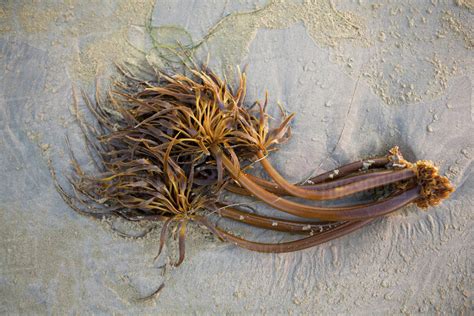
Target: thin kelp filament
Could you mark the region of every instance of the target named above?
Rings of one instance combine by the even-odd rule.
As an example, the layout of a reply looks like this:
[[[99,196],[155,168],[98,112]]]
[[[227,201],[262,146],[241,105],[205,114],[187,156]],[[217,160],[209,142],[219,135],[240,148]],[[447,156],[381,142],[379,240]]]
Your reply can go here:
[[[172,75],[160,73],[152,80],[139,80],[122,70],[123,79],[117,82],[103,100],[97,93],[93,101],[84,94],[85,103],[97,120],[97,124],[87,122],[78,115],[78,120],[97,169],[95,174],[85,172],[72,154],[73,175],[69,180],[72,187],[72,195],[56,181],[58,190],[66,202],[78,212],[97,218],[116,216],[132,221],[163,221],[158,250],[158,256],[162,251],[172,229],[177,233],[179,256],[174,265],[180,265],[185,257],[185,239],[188,225],[193,222],[203,225],[219,238],[251,250],[263,252],[287,252],[301,250],[348,234],[411,203],[424,207],[436,205],[454,190],[447,178],[441,176],[431,162],[420,161],[413,164],[404,159],[396,146],[387,155],[353,162],[316,176],[301,183],[290,183],[271,163],[272,155],[291,135],[291,123],[294,115],[281,111],[281,122],[273,126],[267,113],[268,99],[246,106],[246,75],[240,72],[236,89],[207,68],[194,66],[186,72]],[[301,237],[293,241],[271,244],[254,241],[227,231],[215,224],[219,217],[258,228]],[[273,208],[272,216],[251,212],[223,198],[224,190],[266,203]],[[261,165],[268,181],[249,172],[252,165]],[[356,194],[372,192],[369,200],[359,200]],[[323,202],[342,199],[345,204],[327,205]],[[383,195],[373,194],[373,190],[382,188],[388,192]],[[296,217],[288,220],[286,214]]]

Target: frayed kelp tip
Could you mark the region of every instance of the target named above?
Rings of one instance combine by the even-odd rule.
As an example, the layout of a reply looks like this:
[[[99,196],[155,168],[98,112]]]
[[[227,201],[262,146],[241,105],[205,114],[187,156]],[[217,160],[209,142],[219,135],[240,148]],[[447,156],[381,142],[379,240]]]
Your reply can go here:
[[[434,206],[439,205],[441,201],[449,197],[451,193],[455,190],[447,177],[440,175],[437,167],[430,161],[424,160],[420,160],[415,163],[413,168],[417,176],[417,181],[420,187],[420,198],[415,202],[419,208],[427,208],[430,206]]]

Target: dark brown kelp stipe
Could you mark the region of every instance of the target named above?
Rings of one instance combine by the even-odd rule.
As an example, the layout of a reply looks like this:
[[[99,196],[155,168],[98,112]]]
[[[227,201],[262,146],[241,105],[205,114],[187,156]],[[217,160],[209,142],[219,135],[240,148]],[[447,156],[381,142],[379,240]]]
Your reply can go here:
[[[245,103],[246,75],[240,72],[236,89],[205,67],[196,67],[183,74],[158,74],[154,80],[139,80],[123,71],[122,76],[102,100],[97,94],[93,101],[83,94],[85,103],[98,122],[88,123],[78,115],[78,120],[87,141],[87,146],[98,171],[86,174],[72,154],[73,175],[69,179],[72,189],[70,194],[57,183],[58,191],[67,203],[78,212],[97,218],[108,216],[119,216],[132,221],[163,221],[158,255],[163,248],[173,225],[178,236],[179,254],[178,265],[184,261],[186,229],[189,223],[194,222],[203,225],[220,238],[247,249],[264,252],[288,252],[308,248],[350,233],[372,222],[377,218],[393,212],[411,203],[423,208],[436,205],[449,196],[453,189],[447,178],[441,176],[431,162],[423,161],[412,163],[406,161],[396,146],[385,156],[353,162],[298,184],[288,182],[270,162],[268,155],[291,136],[290,123],[294,115],[281,112],[281,123],[271,126],[266,102]],[[260,228],[300,236],[296,240],[274,244],[260,243],[226,231],[215,224],[216,218],[223,218]],[[223,190],[252,197],[275,208],[273,216],[253,213],[222,200]],[[361,192],[372,193],[373,199],[331,206],[313,202],[342,199]],[[269,180],[252,175],[248,171],[253,164],[261,164]],[[382,196],[374,193],[376,188],[383,188],[386,194]],[[290,220],[279,212],[290,214],[298,218]]]

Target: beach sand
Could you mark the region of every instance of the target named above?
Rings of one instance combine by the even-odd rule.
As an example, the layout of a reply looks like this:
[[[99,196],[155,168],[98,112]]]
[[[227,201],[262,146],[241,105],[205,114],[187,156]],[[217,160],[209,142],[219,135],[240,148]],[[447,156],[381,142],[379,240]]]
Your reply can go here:
[[[0,8],[0,171],[0,314],[189,314],[193,313],[274,314],[468,314],[472,310],[473,206],[474,108],[472,103],[474,2],[467,0],[422,2],[380,1],[255,1],[72,0],[66,1],[2,1]],[[249,102],[263,99],[267,90],[273,114],[279,112],[278,102],[289,112],[296,112],[292,139],[271,159],[283,175],[295,182],[354,160],[387,153],[396,144],[409,160],[432,159],[456,186],[456,192],[443,204],[425,211],[410,206],[341,239],[292,254],[257,254],[217,240],[201,227],[192,227],[188,237],[186,261],[178,268],[160,266],[177,256],[173,246],[153,263],[158,248],[159,224],[131,224],[119,220],[97,222],[75,213],[62,201],[53,184],[48,167],[50,158],[61,179],[70,173],[66,134],[81,163],[89,164],[81,132],[70,111],[74,100],[73,89],[93,95],[96,80],[106,87],[114,62],[134,67],[144,61],[159,69],[164,63],[162,51],[166,44],[176,47],[176,39],[185,47],[193,47],[196,58],[202,61],[208,57],[212,68],[231,79],[238,65],[247,69]],[[263,240],[279,241],[281,236],[236,225],[238,232]],[[164,281],[165,287],[157,299],[139,300],[157,289]],[[137,236],[150,230],[143,238],[123,238],[116,230]]]

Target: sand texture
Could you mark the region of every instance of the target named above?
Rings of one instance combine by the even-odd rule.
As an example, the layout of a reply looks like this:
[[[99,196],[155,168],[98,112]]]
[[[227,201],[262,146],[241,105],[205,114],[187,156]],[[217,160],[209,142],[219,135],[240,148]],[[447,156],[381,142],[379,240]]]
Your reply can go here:
[[[473,290],[474,128],[473,83],[474,73],[474,4],[472,0],[394,1],[361,1],[318,0],[314,1],[134,0],[3,1],[0,5],[0,315],[72,315],[201,314],[335,314],[368,315],[430,314],[467,315],[473,312]],[[443,205],[423,211],[410,206],[346,237],[307,250],[286,254],[258,254],[218,241],[201,227],[193,227],[188,238],[186,260],[179,269],[164,265],[177,255],[172,244],[155,264],[160,224],[130,224],[119,220],[98,222],[77,214],[64,203],[56,191],[47,165],[50,158],[62,181],[70,171],[65,134],[83,165],[89,164],[80,130],[71,113],[74,88],[92,95],[96,78],[105,87],[114,62],[135,67],[145,61],[157,69],[166,64],[165,47],[189,49],[200,61],[208,57],[216,71],[231,78],[236,66],[248,66],[248,101],[262,100],[267,89],[274,114],[278,111],[277,102],[296,114],[292,138],[272,160],[285,177],[297,181],[356,159],[382,154],[397,144],[409,160],[432,159],[456,186],[456,192]],[[282,236],[235,225],[240,234],[269,241],[279,241]],[[157,299],[140,300],[157,289],[164,281],[165,287]],[[137,237],[124,238],[117,230]]]

